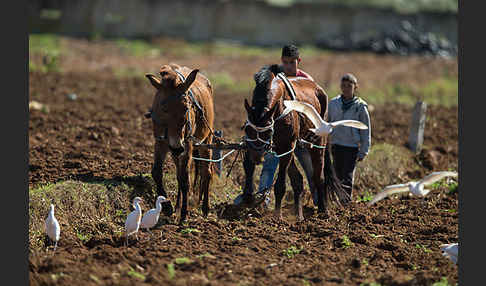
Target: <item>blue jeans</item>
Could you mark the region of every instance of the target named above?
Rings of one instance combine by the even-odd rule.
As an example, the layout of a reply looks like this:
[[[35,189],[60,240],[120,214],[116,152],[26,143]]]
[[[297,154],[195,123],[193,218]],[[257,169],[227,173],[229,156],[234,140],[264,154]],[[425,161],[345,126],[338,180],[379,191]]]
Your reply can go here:
[[[262,170],[260,177],[260,181],[257,192],[260,193],[266,190],[265,199],[265,203],[268,207],[271,201],[269,196],[274,179],[275,173],[279,163],[279,158],[272,154],[268,153],[264,155],[264,160]],[[311,191],[311,193],[314,188],[314,184],[312,179],[312,175],[313,171],[312,164],[309,153],[306,149],[297,147],[294,152],[303,168]],[[313,200],[316,206],[317,204],[317,194],[315,191],[315,196],[313,196]]]

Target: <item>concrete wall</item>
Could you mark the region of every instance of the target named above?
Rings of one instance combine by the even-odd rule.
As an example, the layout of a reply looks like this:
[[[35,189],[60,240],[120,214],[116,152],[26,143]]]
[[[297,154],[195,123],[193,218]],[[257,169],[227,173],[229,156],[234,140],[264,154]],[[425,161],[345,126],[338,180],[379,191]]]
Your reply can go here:
[[[93,36],[97,34],[109,37],[134,37],[175,36],[191,40],[208,40],[219,39],[232,40],[244,43],[262,45],[272,45],[285,43],[292,41],[298,44],[319,44],[327,39],[339,37],[351,41],[358,41],[398,29],[403,21],[409,21],[415,29],[424,32],[430,32],[445,37],[452,45],[457,45],[457,14],[422,13],[409,15],[399,14],[390,11],[367,8],[356,8],[319,4],[299,4],[288,7],[280,7],[269,5],[262,1],[226,0],[87,0],[52,1],[31,0],[29,4],[29,23],[31,32],[53,32],[76,36]],[[54,8],[62,10],[58,20],[46,20],[39,17],[41,8]]]

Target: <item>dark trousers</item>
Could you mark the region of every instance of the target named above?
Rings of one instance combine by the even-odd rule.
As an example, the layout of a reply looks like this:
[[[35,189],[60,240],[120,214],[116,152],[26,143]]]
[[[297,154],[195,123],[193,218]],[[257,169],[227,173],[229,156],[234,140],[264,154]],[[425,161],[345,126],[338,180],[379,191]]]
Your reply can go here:
[[[354,179],[354,173],[356,165],[359,148],[357,147],[350,147],[339,145],[333,144],[331,148],[332,153],[333,157],[333,165],[335,169],[337,175],[341,182],[343,186],[350,196],[352,196],[352,191]]]

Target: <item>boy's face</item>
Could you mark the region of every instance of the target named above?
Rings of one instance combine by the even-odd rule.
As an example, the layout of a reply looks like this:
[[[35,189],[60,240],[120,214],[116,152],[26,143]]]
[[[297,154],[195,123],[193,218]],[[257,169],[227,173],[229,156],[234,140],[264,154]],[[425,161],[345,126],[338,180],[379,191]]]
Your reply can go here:
[[[357,85],[352,82],[348,80],[342,80],[341,83],[341,88],[342,94],[345,98],[349,98],[353,97],[355,91],[357,87]]]
[[[298,63],[300,62],[300,58],[296,57],[292,57],[282,56],[281,59],[284,71],[284,73],[288,76],[295,76],[297,72]]]

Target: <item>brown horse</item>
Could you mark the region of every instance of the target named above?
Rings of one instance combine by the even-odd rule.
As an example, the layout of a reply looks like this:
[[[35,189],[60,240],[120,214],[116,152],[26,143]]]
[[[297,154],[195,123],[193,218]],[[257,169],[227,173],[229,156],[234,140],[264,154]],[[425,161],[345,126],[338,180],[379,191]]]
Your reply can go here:
[[[212,132],[214,119],[213,90],[210,81],[196,69],[192,70],[186,67],[181,67],[175,64],[171,64],[160,67],[160,81],[155,75],[145,74],[156,89],[151,111],[151,115],[153,123],[153,133],[156,140],[155,144],[154,159],[152,175],[157,187],[157,194],[167,197],[162,181],[163,176],[162,167],[167,153],[170,149],[177,170],[178,192],[176,207],[176,211],[179,207],[182,193],[182,203],[180,217],[180,223],[186,219],[187,211],[187,194],[191,187],[189,177],[193,156],[205,158],[211,158],[212,153],[210,149],[202,150],[196,150],[192,147],[194,142],[209,144],[212,142]],[[202,210],[206,217],[209,210],[209,187],[212,176],[212,163],[205,161],[195,163],[196,170],[193,184],[200,183],[199,204],[204,194]],[[172,214],[172,206],[169,201],[169,210],[166,214]]]
[[[303,220],[302,202],[303,184],[303,178],[298,170],[294,160],[293,151],[300,138],[320,146],[324,145],[327,139],[313,135],[309,129],[314,127],[310,120],[294,111],[284,116],[280,117],[284,109],[283,101],[292,99],[282,79],[275,76],[281,71],[278,64],[264,67],[254,75],[256,85],[253,91],[252,106],[245,98],[245,107],[248,115],[245,127],[245,140],[248,147],[244,160],[244,166],[246,178],[245,189],[243,199],[252,202],[252,197],[248,194],[253,194],[253,176],[255,165],[261,163],[265,152],[275,152],[279,159],[279,168],[274,190],[275,194],[275,215],[281,219],[281,202],[285,192],[285,179],[288,171],[294,193],[295,214],[298,220]],[[342,187],[332,167],[328,146],[324,151],[320,148],[309,148],[313,170],[312,180],[318,193],[318,206],[319,212],[326,212],[328,200],[336,195],[340,203],[346,203],[350,200],[349,196]],[[325,120],[327,117],[327,96],[323,89],[313,81],[305,78],[297,77],[288,77],[294,89],[297,100],[311,104],[321,115]]]

